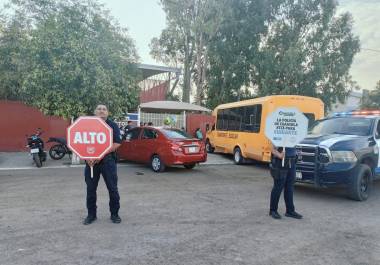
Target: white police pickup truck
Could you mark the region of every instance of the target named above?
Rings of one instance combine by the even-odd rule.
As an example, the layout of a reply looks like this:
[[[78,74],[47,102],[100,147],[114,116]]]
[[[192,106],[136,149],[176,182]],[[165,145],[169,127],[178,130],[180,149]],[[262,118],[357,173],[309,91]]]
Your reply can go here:
[[[380,157],[379,153],[380,139],[380,111],[353,111],[355,112],[337,114],[333,117],[320,120],[315,122],[311,128],[309,134],[297,147],[296,182],[309,183],[321,187],[343,186],[347,188],[348,194],[351,199],[362,201],[367,199],[373,180],[380,178]]]

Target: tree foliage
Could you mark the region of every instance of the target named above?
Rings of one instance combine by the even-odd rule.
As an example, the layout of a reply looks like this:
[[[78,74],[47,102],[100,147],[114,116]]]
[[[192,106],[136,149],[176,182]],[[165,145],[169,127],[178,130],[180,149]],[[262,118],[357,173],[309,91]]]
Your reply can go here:
[[[102,102],[108,105],[112,114],[117,117],[124,114],[128,108],[134,108],[138,103],[138,88],[137,83],[138,73],[134,65],[138,58],[133,41],[128,35],[126,30],[120,27],[97,2],[73,0],[68,1],[40,0],[19,0],[13,2],[14,13],[7,21],[4,32],[0,37],[0,54],[5,56],[0,60],[0,83],[1,97],[8,99],[20,99],[27,103],[37,107],[46,113],[66,117],[76,116],[84,114],[91,114],[96,104]]]
[[[376,85],[375,89],[371,91],[368,92],[368,94],[364,94],[363,99],[362,97],[361,108],[364,109],[374,109],[379,110],[380,108],[380,80],[379,80]]]
[[[176,1],[166,0],[160,0],[161,4],[166,14],[167,26],[161,33],[159,37],[153,38],[151,42],[151,55],[157,60],[176,67],[183,67],[183,80],[182,84],[183,90],[182,100],[189,103],[193,81],[196,86],[196,94],[195,98],[197,103],[200,104],[204,97],[207,64],[207,43],[209,38],[213,33],[213,24],[217,23],[222,15],[214,16],[219,10],[215,9],[217,0],[180,0]],[[211,15],[211,10],[217,12]]]
[[[253,1],[261,8],[249,11],[250,5],[243,4],[238,8],[239,12],[232,13],[237,21],[245,21],[232,28],[221,29],[219,40],[223,39],[222,50],[219,48],[214,50],[209,79],[209,105],[214,106],[216,104],[214,95],[224,96],[217,90],[227,85],[227,91],[234,91],[220,100],[222,101],[235,100],[242,86],[248,86],[254,89],[254,95],[261,96],[277,94],[296,94],[317,97],[321,98],[327,107],[338,100],[343,101],[349,92],[355,85],[348,73],[354,56],[359,50],[359,39],[352,34],[352,17],[346,13],[336,17],[336,1],[330,0],[321,1],[313,0],[281,0],[283,1],[273,1],[269,11],[266,1]],[[255,11],[265,15],[255,22],[248,15]],[[214,80],[219,80],[219,84],[214,85]],[[246,0],[236,2],[246,3]]]
[[[343,101],[355,84],[349,75],[349,70],[354,56],[359,50],[359,40],[352,32],[352,16],[347,13],[336,15],[337,4],[336,0],[221,0],[217,1],[211,0],[172,1],[162,0],[161,2],[167,15],[168,26],[163,31],[160,37],[152,41],[152,54],[166,62],[178,62],[183,65],[185,74],[190,72],[196,87],[206,88],[207,105],[211,108],[221,103],[259,96],[278,94],[297,94],[322,98],[327,108],[337,101]],[[191,54],[186,54],[186,46],[190,48]],[[185,58],[189,58],[190,68],[186,70],[188,66]],[[202,89],[197,89],[196,100]],[[184,90],[191,86],[185,84]]]

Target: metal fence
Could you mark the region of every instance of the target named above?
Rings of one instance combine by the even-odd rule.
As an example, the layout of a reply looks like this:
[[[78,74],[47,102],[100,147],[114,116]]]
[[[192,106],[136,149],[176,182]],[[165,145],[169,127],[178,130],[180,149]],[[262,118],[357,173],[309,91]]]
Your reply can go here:
[[[140,122],[147,123],[152,122],[154,127],[155,126],[163,126],[164,124],[164,120],[169,117],[174,121],[174,124],[171,126],[180,129],[185,126],[185,118],[183,114],[162,113],[157,113],[141,112],[140,121]]]

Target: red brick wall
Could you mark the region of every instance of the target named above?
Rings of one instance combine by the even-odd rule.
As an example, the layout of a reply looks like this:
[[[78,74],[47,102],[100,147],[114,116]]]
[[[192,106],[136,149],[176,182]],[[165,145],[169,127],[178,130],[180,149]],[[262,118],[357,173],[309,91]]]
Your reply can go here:
[[[65,120],[59,117],[53,116],[46,116],[36,108],[28,106],[18,101],[12,101],[0,100],[0,152],[15,151],[25,151],[26,139],[25,134],[29,135],[35,132],[39,126],[44,132],[41,137],[46,142],[49,137],[65,137],[66,133],[66,128],[70,125],[70,121]],[[45,151],[50,145],[45,146]]]
[[[195,129],[200,128],[202,132],[204,139],[206,135],[206,124],[209,124],[210,129],[215,122],[213,116],[204,114],[186,114],[186,131],[190,134],[195,137]]]

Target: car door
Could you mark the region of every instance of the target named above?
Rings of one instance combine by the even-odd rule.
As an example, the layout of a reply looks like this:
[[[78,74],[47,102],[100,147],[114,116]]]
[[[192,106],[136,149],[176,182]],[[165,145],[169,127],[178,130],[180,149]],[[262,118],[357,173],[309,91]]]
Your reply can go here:
[[[153,153],[155,153],[157,145],[157,139],[158,133],[155,129],[151,128],[144,128],[140,138],[138,142],[137,141],[136,149],[139,150],[139,161],[144,162],[149,162]]]
[[[137,161],[136,146],[141,130],[141,128],[133,128],[126,133],[125,139],[122,143],[122,144],[119,148],[118,152],[121,159],[124,159],[132,161]]]
[[[380,122],[379,118],[376,122],[377,124],[375,126],[375,138],[376,144],[377,146],[375,150],[377,151],[378,158],[377,165],[375,169],[375,174],[378,176],[380,176]]]

